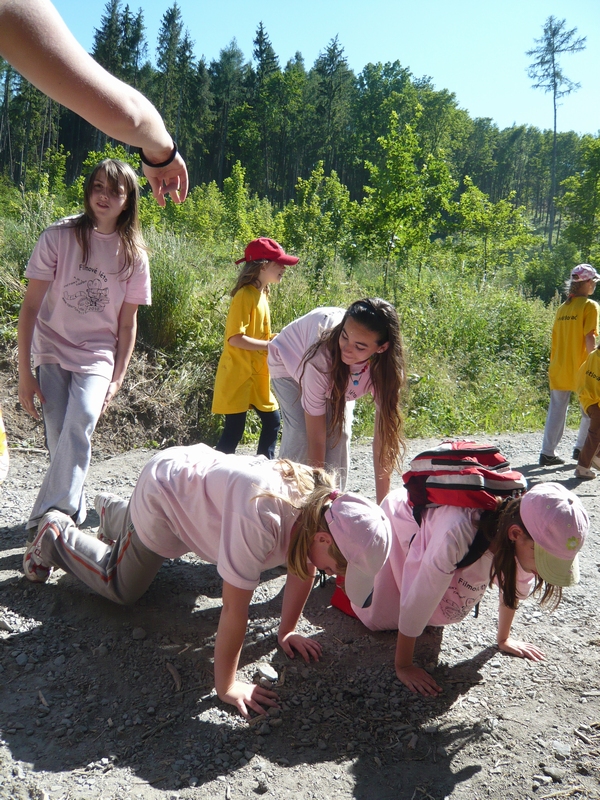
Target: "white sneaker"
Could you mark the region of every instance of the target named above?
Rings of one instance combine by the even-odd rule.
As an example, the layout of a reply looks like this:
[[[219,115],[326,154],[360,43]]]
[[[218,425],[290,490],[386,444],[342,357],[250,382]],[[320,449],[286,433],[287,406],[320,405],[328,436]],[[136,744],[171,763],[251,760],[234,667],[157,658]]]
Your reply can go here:
[[[43,583],[47,581],[53,570],[53,566],[45,563],[42,558],[41,553],[41,542],[46,532],[50,526],[60,521],[59,518],[66,516],[60,512],[52,511],[45,514],[41,519],[38,525],[37,533],[31,543],[27,544],[23,559],[23,569],[25,576],[29,581]]]
[[[596,478],[596,473],[592,470],[578,465],[575,469],[575,477],[582,479],[592,479]]]
[[[97,538],[106,545],[114,545],[115,540],[105,533],[105,508],[107,503],[116,499],[120,499],[116,494],[106,492],[108,493],[99,493],[94,500],[94,506],[100,520],[100,522],[97,533]]]

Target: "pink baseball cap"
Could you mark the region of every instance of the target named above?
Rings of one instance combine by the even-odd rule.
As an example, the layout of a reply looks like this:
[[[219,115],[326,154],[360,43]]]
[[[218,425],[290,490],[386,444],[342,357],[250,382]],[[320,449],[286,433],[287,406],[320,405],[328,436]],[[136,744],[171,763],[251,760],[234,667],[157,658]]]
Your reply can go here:
[[[571,280],[580,282],[590,280],[597,282],[600,280],[600,276],[596,270],[589,264],[580,264],[573,269],[571,273]]]
[[[536,568],[541,578],[549,584],[564,587],[579,583],[579,567],[577,553],[582,547],[589,529],[589,517],[579,498],[560,483],[544,482],[535,485],[522,496],[520,508],[520,515],[529,535],[533,538]]]
[[[293,256],[286,254],[282,247],[273,239],[262,237],[252,241],[245,247],[245,256],[234,263],[238,263],[264,260],[273,261],[279,264],[286,265],[295,265],[299,261],[298,257]]]
[[[371,602],[375,576],[384,565],[390,553],[392,538],[391,525],[383,510],[373,501],[351,492],[336,495],[324,516],[337,546],[348,563],[345,578],[344,588],[351,602],[360,607],[368,607]]]

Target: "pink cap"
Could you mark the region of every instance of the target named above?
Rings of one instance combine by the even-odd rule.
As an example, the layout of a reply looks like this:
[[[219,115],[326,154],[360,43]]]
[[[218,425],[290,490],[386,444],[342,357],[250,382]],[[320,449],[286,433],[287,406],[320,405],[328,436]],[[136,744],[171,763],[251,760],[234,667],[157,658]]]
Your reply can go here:
[[[351,602],[360,607],[366,607],[370,605],[375,576],[384,565],[391,549],[392,535],[390,522],[380,507],[372,501],[357,494],[347,492],[337,495],[325,513],[325,519],[336,544],[348,563],[345,578],[344,588]]]
[[[279,264],[286,265],[294,265],[299,261],[298,257],[293,256],[286,254],[282,247],[273,239],[262,237],[252,241],[245,247],[245,256],[234,263],[239,264],[244,261],[248,262],[264,260],[273,261]]]
[[[580,264],[573,269],[571,273],[571,280],[581,282],[591,280],[597,282],[600,280],[600,276],[596,270],[589,264]]]
[[[541,578],[548,583],[565,587],[579,582],[579,570],[577,554],[582,547],[589,529],[589,517],[579,498],[560,483],[544,482],[535,485],[524,494],[521,500],[520,515],[527,531],[534,541],[534,549],[536,568]]]

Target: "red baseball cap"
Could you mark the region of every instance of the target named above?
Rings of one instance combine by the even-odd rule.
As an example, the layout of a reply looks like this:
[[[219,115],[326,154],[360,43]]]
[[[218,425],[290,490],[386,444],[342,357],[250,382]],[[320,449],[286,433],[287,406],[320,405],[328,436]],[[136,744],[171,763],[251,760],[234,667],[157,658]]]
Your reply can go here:
[[[245,261],[246,262],[264,260],[273,261],[279,264],[286,265],[294,265],[298,263],[299,259],[297,257],[286,254],[282,247],[274,240],[269,238],[262,237],[252,241],[245,247],[245,256],[234,263],[239,264]]]

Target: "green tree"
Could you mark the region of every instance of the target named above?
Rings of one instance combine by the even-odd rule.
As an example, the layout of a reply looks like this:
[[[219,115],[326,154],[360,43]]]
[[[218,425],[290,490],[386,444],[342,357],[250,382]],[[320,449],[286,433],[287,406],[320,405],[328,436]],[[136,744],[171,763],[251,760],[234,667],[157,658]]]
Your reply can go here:
[[[383,259],[385,264],[385,283],[387,287],[389,265],[393,258],[400,263],[405,263],[409,249],[419,246],[426,246],[439,224],[443,214],[449,210],[451,197],[456,187],[445,162],[440,156],[424,152],[413,126],[408,124],[400,125],[397,114],[392,111],[389,134],[378,139],[384,155],[380,166],[367,162],[371,182],[365,187],[366,196],[361,205],[361,239],[366,251]]]
[[[533,88],[542,88],[546,93],[551,92],[553,101],[553,138],[549,206],[548,245],[552,248],[555,220],[556,174],[557,152],[557,107],[560,99],[578,89],[580,85],[570,80],[564,73],[560,64],[560,55],[579,52],[585,49],[586,37],[576,37],[577,27],[567,31],[565,19],[559,20],[550,15],[545,23],[542,37],[535,40],[537,46],[526,52],[527,56],[535,58],[528,68],[528,75],[534,81]]]
[[[587,137],[583,143],[581,165],[576,174],[564,180],[562,184],[566,191],[560,203],[560,207],[567,215],[567,224],[563,236],[565,240],[576,245],[584,261],[600,256],[600,137]]]

